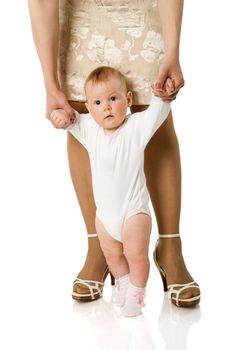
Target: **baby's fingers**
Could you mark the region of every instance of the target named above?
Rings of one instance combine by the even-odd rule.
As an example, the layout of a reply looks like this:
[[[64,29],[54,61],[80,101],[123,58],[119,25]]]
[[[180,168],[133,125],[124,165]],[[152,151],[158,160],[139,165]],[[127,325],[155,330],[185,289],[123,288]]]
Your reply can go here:
[[[60,128],[64,128],[68,126],[70,122],[70,118],[67,113],[63,110],[61,109],[57,109],[52,112],[50,116],[50,119],[54,127],[60,129]]]
[[[172,95],[174,93],[175,89],[175,85],[173,79],[169,78],[167,78],[165,84],[165,91],[166,91],[168,95]]]
[[[63,124],[63,120],[58,117],[54,116],[54,117],[50,119],[52,124],[55,128],[61,128]]]

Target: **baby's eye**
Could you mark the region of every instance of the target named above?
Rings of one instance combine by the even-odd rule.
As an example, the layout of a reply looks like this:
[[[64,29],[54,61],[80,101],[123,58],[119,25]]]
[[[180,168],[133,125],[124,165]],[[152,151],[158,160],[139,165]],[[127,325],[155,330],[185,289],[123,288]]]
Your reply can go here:
[[[94,103],[94,104],[99,105],[100,105],[100,100],[96,100]]]
[[[115,101],[116,100],[116,96],[112,96],[111,99],[111,101]]]

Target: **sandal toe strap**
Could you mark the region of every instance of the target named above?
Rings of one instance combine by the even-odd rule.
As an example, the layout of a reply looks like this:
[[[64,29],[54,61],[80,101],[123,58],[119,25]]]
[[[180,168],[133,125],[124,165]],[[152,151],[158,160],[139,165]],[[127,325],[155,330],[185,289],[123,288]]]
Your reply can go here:
[[[98,294],[101,296],[102,296],[102,292],[104,284],[103,282],[90,280],[85,280],[78,278],[76,278],[72,286],[79,285],[83,286],[89,289],[92,299],[94,299],[94,294],[100,293]]]
[[[194,288],[200,290],[199,286],[198,285],[197,286],[195,281],[192,282],[184,284],[176,284],[168,285],[169,299],[173,298],[172,297],[172,294],[175,294],[176,304],[179,305],[179,301],[189,301],[198,300],[200,297],[200,293],[198,296],[190,298],[191,299],[180,299],[180,294],[186,290],[192,288]],[[175,288],[179,287],[179,289],[175,289]]]

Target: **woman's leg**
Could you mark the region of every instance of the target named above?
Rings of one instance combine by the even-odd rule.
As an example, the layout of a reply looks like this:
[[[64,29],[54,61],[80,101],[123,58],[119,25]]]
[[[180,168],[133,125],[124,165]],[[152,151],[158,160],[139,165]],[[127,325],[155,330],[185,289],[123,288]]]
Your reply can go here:
[[[95,222],[95,218],[96,208],[93,194],[91,174],[89,158],[88,154],[86,150],[77,139],[73,137],[70,133],[68,133],[67,148],[70,172],[73,184],[78,200],[85,224],[87,233],[96,233]],[[106,262],[100,246],[98,237],[88,238],[88,250],[85,263],[81,271],[79,272],[78,277],[82,279],[102,281],[103,276],[106,266]],[[72,107],[81,113],[87,113],[84,103],[69,101]],[[78,285],[75,287],[77,292],[81,293],[85,293],[85,288]]]
[[[154,135],[148,144],[145,150],[145,162],[144,167],[148,189],[157,220],[158,229],[160,234],[179,233],[179,226],[181,202],[181,170],[179,148],[178,142],[173,123],[171,111],[168,117]],[[168,284],[191,282],[193,280],[186,267],[182,254],[181,240],[178,238],[172,238],[170,239],[160,239],[158,249],[158,258],[159,264],[166,270]],[[198,290],[194,289],[182,294],[183,299],[190,296],[199,294]],[[147,106],[134,106],[131,108],[132,112],[141,111],[147,108]]]

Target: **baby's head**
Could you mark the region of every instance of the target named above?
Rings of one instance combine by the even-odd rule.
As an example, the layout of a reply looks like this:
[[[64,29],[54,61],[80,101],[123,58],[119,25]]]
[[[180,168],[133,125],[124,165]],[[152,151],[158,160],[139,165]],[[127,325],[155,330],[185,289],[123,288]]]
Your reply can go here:
[[[120,126],[124,121],[126,116],[127,108],[132,105],[132,92],[128,91],[125,77],[116,69],[104,66],[96,69],[90,73],[85,82],[84,87],[87,101],[85,105],[90,113],[98,124],[110,132],[112,132]]]

